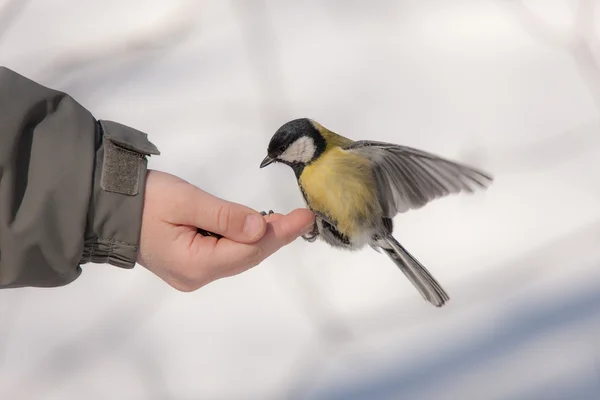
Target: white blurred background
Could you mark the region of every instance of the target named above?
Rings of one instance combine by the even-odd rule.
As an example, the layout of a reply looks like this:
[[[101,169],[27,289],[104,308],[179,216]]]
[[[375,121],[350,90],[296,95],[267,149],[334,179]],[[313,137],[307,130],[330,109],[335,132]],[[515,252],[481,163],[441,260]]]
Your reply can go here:
[[[303,205],[292,172],[284,166],[259,169],[269,138],[280,125],[293,118],[309,117],[350,138],[388,141],[413,146],[480,167],[494,174],[495,182],[487,192],[446,198],[396,218],[396,236],[450,292],[451,302],[441,310],[428,305],[387,258],[368,249],[355,255],[298,240],[249,272],[213,283],[191,294],[177,293],[141,267],[126,271],[106,265],[84,265],[82,277],[64,288],[4,290],[0,292],[0,399],[292,399],[465,399],[600,399],[600,36],[600,0],[359,1],[351,0],[265,1],[103,0],[0,0],[0,63],[45,85],[68,92],[99,118],[115,120],[147,132],[163,154],[150,160],[150,167],[173,173],[219,196],[254,207],[286,212]]]

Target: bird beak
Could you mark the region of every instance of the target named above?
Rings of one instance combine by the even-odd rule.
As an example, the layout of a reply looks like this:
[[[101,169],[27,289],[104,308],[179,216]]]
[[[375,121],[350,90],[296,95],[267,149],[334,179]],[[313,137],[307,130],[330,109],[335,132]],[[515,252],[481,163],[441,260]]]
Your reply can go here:
[[[274,159],[267,155],[263,160],[260,165],[260,168],[263,168],[271,164],[277,160]]]

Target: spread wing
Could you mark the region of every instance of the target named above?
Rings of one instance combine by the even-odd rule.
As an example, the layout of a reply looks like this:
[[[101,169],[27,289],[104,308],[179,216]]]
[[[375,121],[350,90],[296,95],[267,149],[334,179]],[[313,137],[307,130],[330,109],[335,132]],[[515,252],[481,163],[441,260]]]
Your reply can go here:
[[[346,151],[368,158],[373,162],[374,173],[385,217],[392,217],[400,213],[419,208],[433,200],[447,195],[462,192],[472,192],[479,187],[487,188],[494,178],[486,173],[471,167],[444,159],[433,154],[408,147],[381,142],[367,141],[357,141],[345,147]]]

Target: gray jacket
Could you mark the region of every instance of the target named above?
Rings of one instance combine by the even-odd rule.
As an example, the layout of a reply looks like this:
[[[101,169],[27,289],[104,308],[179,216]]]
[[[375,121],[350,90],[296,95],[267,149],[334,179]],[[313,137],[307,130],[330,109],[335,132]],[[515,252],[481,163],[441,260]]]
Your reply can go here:
[[[81,273],[80,265],[88,262],[107,263],[124,268],[132,268],[135,264],[139,243],[147,161],[146,156],[159,153],[144,133],[111,121],[96,120],[91,113],[66,94],[47,88],[4,67],[0,67],[0,288],[29,286],[48,287],[65,285],[76,279]]]

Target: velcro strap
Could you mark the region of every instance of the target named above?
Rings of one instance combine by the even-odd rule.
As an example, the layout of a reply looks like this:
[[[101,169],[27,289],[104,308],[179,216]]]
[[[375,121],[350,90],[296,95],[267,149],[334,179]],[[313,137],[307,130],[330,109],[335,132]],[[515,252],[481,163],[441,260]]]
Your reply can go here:
[[[130,151],[118,146],[108,139],[104,144],[104,160],[101,179],[101,188],[106,191],[127,195],[137,195],[139,191],[139,181],[141,174],[142,168],[145,168],[146,159],[143,155]]]
[[[106,191],[127,195],[134,196],[139,193],[140,183],[140,179],[142,172],[147,166],[147,161],[146,156],[153,154],[160,154],[157,148],[147,139],[147,134],[122,125],[112,121],[104,121],[100,121],[100,126],[103,131],[104,150],[103,165],[101,175],[101,188]]]

